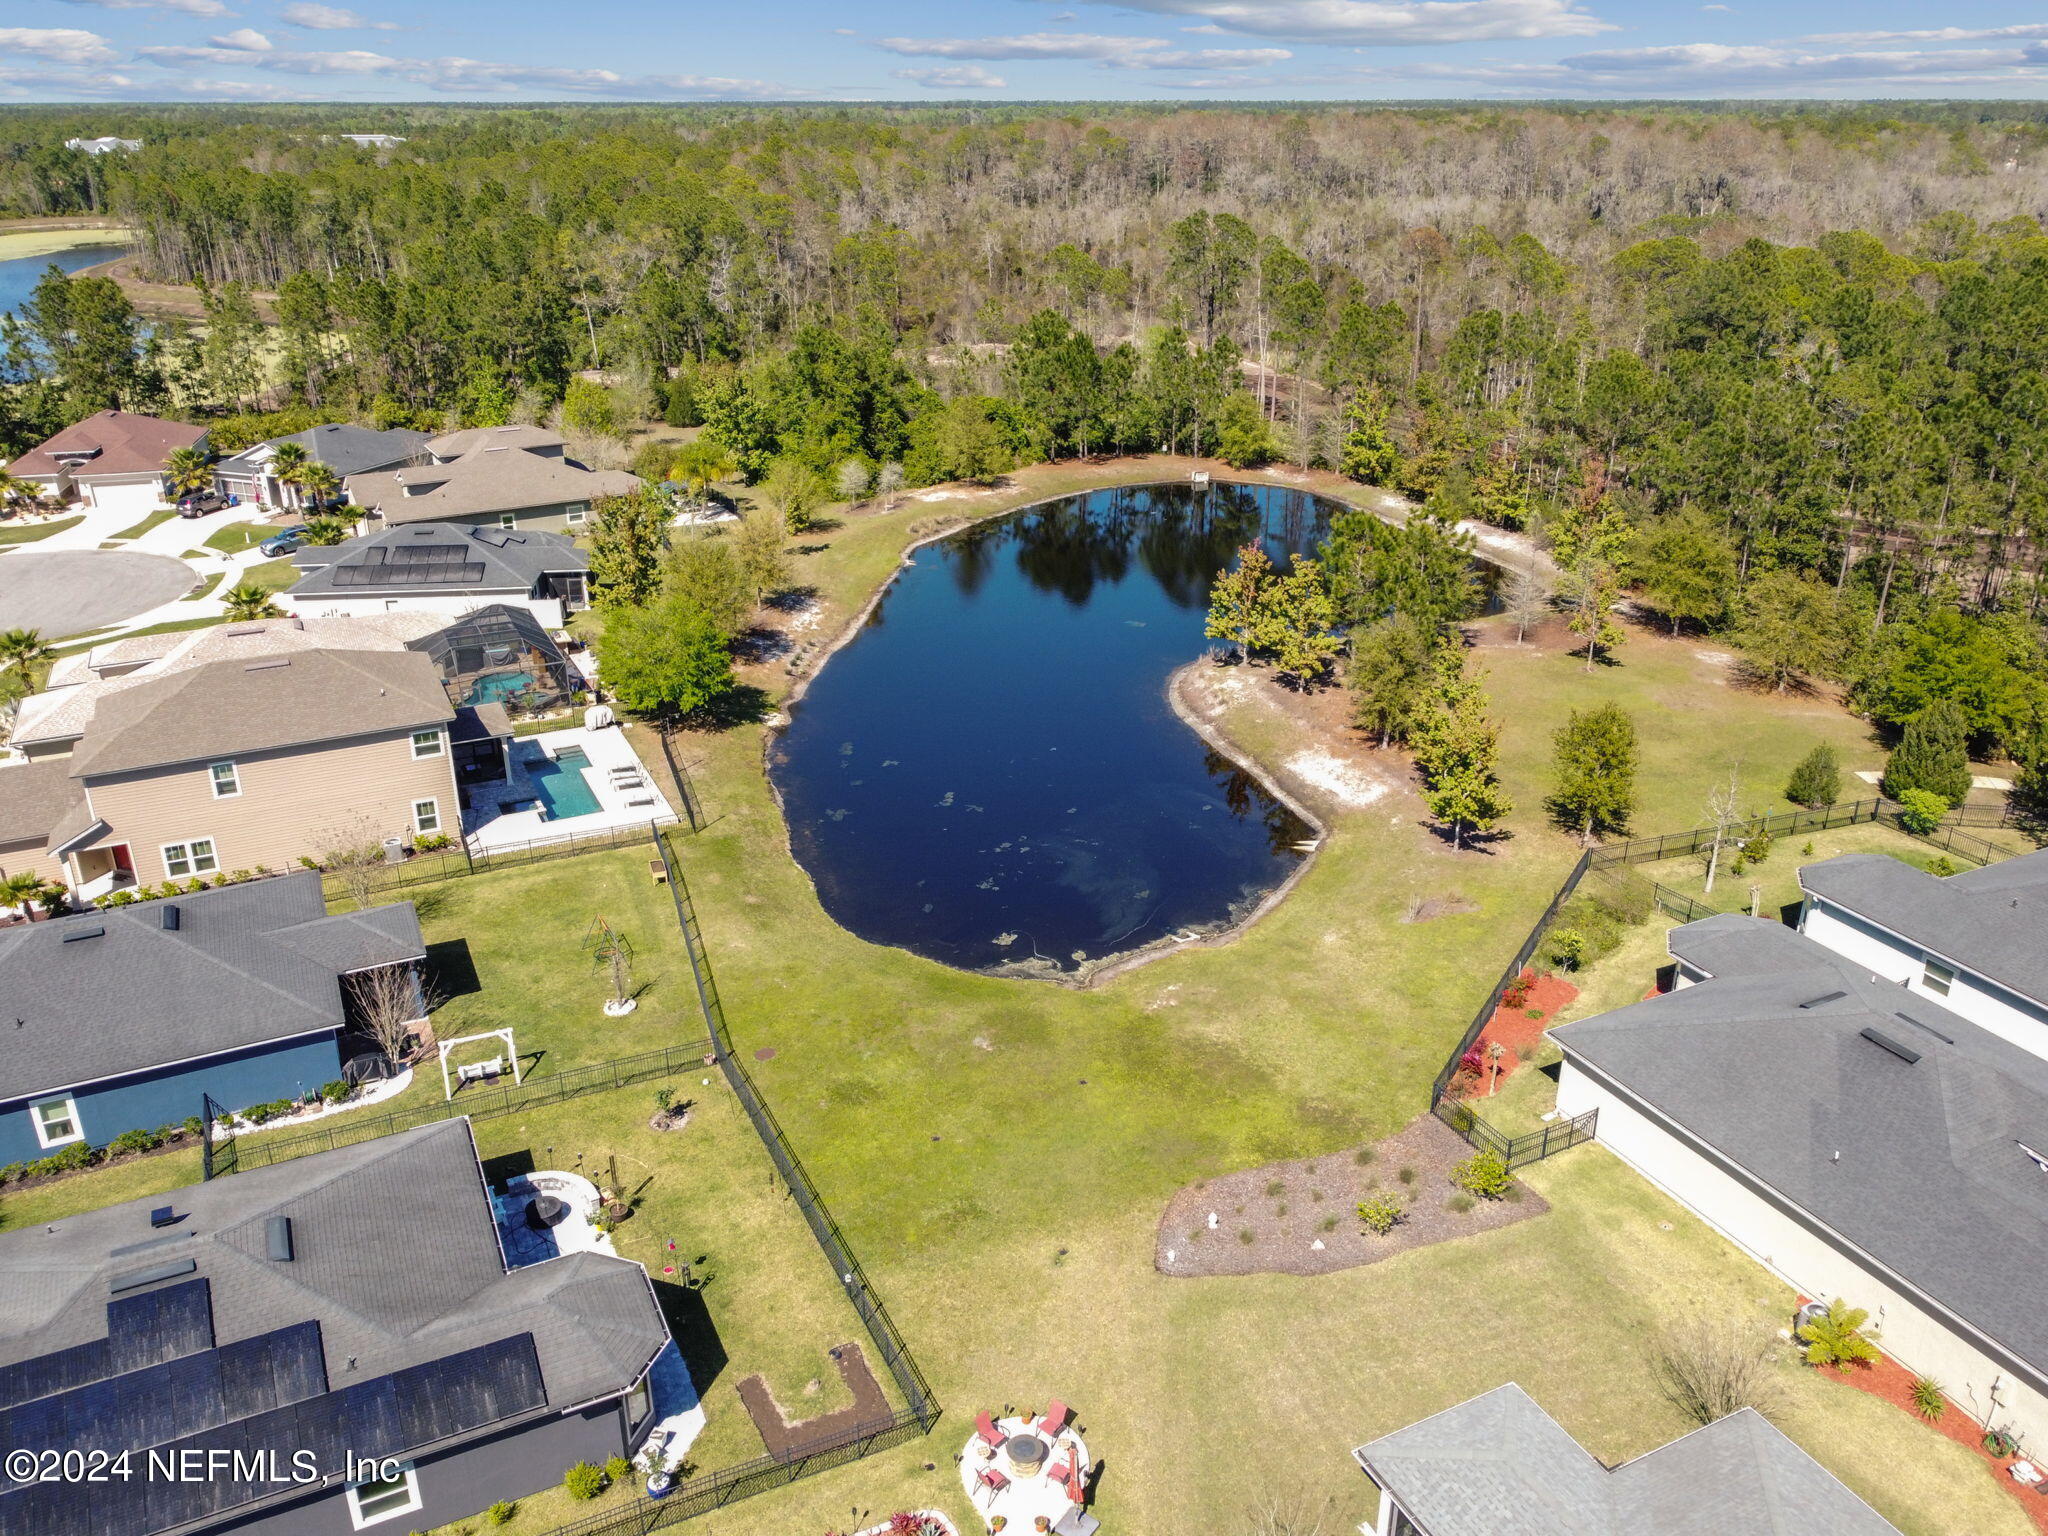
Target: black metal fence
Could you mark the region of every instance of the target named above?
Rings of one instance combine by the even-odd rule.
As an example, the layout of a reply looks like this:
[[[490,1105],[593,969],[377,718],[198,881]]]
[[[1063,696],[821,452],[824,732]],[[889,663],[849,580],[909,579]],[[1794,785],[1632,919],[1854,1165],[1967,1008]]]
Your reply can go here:
[[[692,832],[700,831],[705,823],[701,801],[687,768],[677,757],[672,748],[672,732],[656,727],[657,740],[675,792],[677,806]]]
[[[373,1116],[345,1113],[325,1118],[306,1127],[203,1139],[202,1176],[207,1179],[323,1152],[462,1115],[481,1120],[531,1110],[594,1092],[610,1091],[700,1067],[717,1046],[707,1037],[653,1051],[572,1068],[518,1084],[468,1085],[449,1100],[418,1105]],[[209,1128],[227,1113],[207,1095],[203,1112]]]
[[[1519,1136],[1510,1137],[1483,1119],[1467,1102],[1451,1098],[1439,1098],[1433,1107],[1436,1116],[1477,1148],[1500,1155],[1510,1170],[1538,1161],[1586,1141],[1596,1139],[1598,1108]]]

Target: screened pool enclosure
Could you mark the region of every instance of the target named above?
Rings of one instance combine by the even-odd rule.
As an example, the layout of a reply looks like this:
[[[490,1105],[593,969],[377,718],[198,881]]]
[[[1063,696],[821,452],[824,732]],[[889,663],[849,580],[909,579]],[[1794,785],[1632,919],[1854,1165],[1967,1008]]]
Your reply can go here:
[[[410,643],[408,648],[428,654],[438,666],[451,704],[457,708],[497,703],[515,717],[541,714],[572,703],[583,682],[549,634],[528,610],[500,604],[481,608],[441,630]]]

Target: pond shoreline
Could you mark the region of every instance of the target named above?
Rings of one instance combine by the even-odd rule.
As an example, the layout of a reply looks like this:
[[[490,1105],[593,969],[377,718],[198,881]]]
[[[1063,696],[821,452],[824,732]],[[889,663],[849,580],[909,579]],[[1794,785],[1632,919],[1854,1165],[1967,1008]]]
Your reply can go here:
[[[1141,946],[1092,959],[1070,971],[1027,960],[989,969],[953,966],[899,944],[878,944],[953,970],[1002,979],[1044,980],[1082,991],[1184,950],[1220,947],[1234,941],[1282,901],[1308,872],[1328,835],[1327,822],[1281,786],[1268,766],[1255,761],[1197,716],[1182,694],[1183,680],[1210,660],[1205,652],[1173,670],[1162,691],[1173,712],[1202,742],[1249,776],[1311,829],[1316,846],[1246,913],[1220,928],[1183,939],[1168,935]],[[795,854],[784,793],[773,772],[772,755],[792,722],[792,713],[831,658],[858,635],[919,550],[974,527],[1101,490],[1186,485],[1191,477],[1133,482],[1111,481],[1090,489],[1065,491],[1027,502],[979,512],[940,514],[946,525],[916,538],[903,547],[897,567],[883,580],[779,702],[762,735],[761,768],[781,820],[781,846],[823,904],[814,875]],[[1212,483],[1305,489],[1282,479],[1250,478]],[[1346,502],[1383,517],[1385,512],[1361,502]],[[1309,494],[1342,500],[1317,489]]]

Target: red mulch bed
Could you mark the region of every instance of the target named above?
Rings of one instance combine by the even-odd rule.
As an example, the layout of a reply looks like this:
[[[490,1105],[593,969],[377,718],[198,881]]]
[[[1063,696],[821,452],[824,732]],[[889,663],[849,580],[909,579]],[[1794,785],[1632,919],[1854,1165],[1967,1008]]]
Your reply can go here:
[[[2006,1470],[2023,1457],[1994,1458],[1983,1446],[1985,1430],[1953,1403],[1930,1427],[1973,1452],[1990,1473],[2018,1501],[2037,1527],[2048,1533],[2048,1497],[2017,1483]],[[1920,1419],[1910,1394],[1914,1374],[1886,1355],[1874,1362],[1845,1369],[1822,1367],[1819,1372],[1825,1377],[1876,1397]]]
[[[1528,988],[1526,997],[1518,1006],[1500,1005],[1474,1045],[1481,1061],[1486,1063],[1476,1080],[1468,1073],[1461,1072],[1451,1086],[1452,1095],[1463,1098],[1485,1094],[1495,1079],[1494,1064],[1486,1060],[1487,1045],[1498,1041],[1508,1052],[1498,1064],[1498,1077],[1506,1078],[1522,1065],[1521,1054],[1533,1051],[1556,1014],[1578,997],[1578,989],[1556,975],[1523,971],[1520,982]]]

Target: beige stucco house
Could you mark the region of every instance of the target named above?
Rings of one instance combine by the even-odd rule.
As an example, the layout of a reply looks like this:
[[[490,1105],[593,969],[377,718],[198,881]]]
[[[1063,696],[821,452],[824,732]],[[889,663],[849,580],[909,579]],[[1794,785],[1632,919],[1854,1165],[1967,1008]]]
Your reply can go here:
[[[142,515],[164,503],[167,497],[163,475],[171,453],[182,448],[204,449],[209,435],[204,427],[108,409],[67,427],[6,465],[9,473],[36,486],[39,495],[92,508],[110,508]]]
[[[574,533],[590,520],[592,503],[600,497],[629,494],[642,485],[638,477],[623,471],[594,471],[567,457],[562,436],[533,425],[464,429],[427,442],[427,462],[391,471],[348,476],[346,483],[351,500],[369,517],[372,527],[421,522],[438,522]]]

